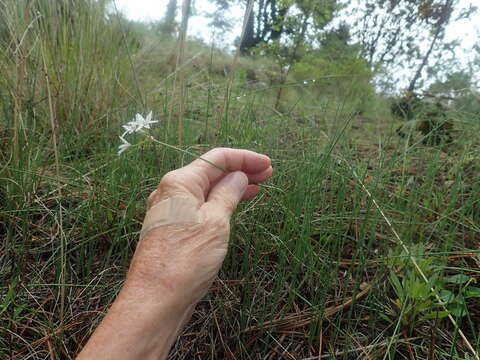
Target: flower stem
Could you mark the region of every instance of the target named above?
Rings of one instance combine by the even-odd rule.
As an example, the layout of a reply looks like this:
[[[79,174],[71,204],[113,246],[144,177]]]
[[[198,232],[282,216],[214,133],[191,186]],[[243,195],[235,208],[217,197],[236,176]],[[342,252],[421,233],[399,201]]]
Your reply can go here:
[[[197,159],[204,161],[209,164],[222,171],[225,173],[229,173],[230,171],[202,157],[197,155],[194,153],[187,150],[182,149],[173,145],[160,141],[149,135],[149,138],[156,143],[184,153],[189,155]]]
[[[182,152],[191,156],[197,159],[199,159],[211,165],[227,174],[231,172],[230,171],[194,153],[187,150],[182,149],[176,146],[160,141],[156,139],[152,136],[151,135],[147,135],[148,138],[154,142],[172,149]],[[283,192],[284,191],[274,186],[270,186],[265,184],[258,183],[254,183],[257,185],[263,188],[269,188]]]

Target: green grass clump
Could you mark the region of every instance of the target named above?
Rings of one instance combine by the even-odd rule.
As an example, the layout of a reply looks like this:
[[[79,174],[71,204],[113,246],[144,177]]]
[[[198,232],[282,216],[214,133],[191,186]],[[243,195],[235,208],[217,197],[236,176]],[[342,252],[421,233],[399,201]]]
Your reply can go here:
[[[480,350],[478,292],[480,227],[480,123],[464,120],[464,114],[452,114],[455,125],[454,143],[425,147],[420,140],[398,138],[385,101],[369,93],[369,105],[359,111],[360,98],[355,76],[342,78],[342,88],[353,91],[332,91],[332,82],[306,82],[295,76],[285,82],[280,108],[275,108],[279,86],[274,63],[267,60],[241,59],[234,69],[232,58],[197,42],[186,42],[184,82],[179,81],[174,44],[156,41],[152,33],[113,14],[106,15],[105,1],[11,1],[0,4],[0,140],[0,358],[73,358],[103,316],[121,286],[138,237],[145,210],[145,200],[164,173],[192,161],[190,155],[148,142],[117,156],[121,126],[136,114],[151,111],[160,122],[150,133],[158,139],[198,155],[217,145],[245,148],[269,154],[276,172],[258,198],[242,205],[235,215],[229,251],[218,280],[200,304],[172,352],[172,358],[304,359],[322,358],[337,359],[368,358],[467,359]],[[426,284],[412,259],[428,277]],[[179,116],[184,124],[178,139]]]

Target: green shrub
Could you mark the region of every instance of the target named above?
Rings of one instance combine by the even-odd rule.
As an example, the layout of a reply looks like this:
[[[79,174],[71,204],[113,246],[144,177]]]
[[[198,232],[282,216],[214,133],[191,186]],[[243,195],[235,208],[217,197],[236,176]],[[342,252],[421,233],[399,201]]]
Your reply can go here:
[[[345,53],[343,57],[342,55],[332,57],[328,51],[317,51],[303,57],[300,62],[294,63],[291,73],[294,78],[298,81],[310,81],[314,82],[316,91],[323,96],[330,97],[351,99],[355,102],[354,107],[356,112],[361,113],[365,112],[370,107],[375,96],[374,88],[371,82],[373,74],[368,67],[365,61],[351,54]]]

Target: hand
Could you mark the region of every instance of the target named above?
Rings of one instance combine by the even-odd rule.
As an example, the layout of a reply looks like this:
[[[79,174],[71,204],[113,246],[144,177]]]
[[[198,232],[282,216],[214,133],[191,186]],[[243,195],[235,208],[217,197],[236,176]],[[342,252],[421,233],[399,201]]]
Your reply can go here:
[[[163,177],[157,189],[149,197],[147,214],[139,241],[123,288],[106,317],[80,354],[80,358],[131,359],[165,358],[176,337],[190,316],[197,302],[205,295],[218,272],[227,252],[230,227],[229,220],[240,201],[254,197],[260,190],[259,186],[251,183],[261,183],[272,175],[269,157],[249,151],[221,148],[206,153],[203,158],[229,171],[226,173],[199,158],[181,169],[170,172]]]
[[[158,206],[164,218],[157,228],[145,229],[134,256],[127,279],[127,285],[131,284],[136,287],[151,288],[156,295],[171,296],[182,301],[182,306],[191,306],[204,296],[219,270],[228,249],[229,225],[230,217],[240,201],[251,198],[259,192],[260,186],[248,183],[259,183],[269,178],[272,173],[269,157],[250,151],[220,148],[208,152],[203,158],[229,171],[228,174],[201,159],[196,160],[185,167],[166,174],[155,191],[150,195],[148,203],[148,213]],[[155,224],[155,215],[150,221]],[[170,220],[164,212],[169,212]]]

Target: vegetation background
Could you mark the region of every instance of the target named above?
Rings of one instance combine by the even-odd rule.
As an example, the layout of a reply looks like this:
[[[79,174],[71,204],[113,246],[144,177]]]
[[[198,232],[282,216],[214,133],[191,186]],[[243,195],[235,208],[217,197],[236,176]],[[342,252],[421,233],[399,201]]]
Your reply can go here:
[[[247,148],[270,155],[276,174],[256,199],[242,205],[235,216],[228,257],[207,298],[203,299],[169,357],[178,359],[477,359],[480,351],[480,269],[480,95],[476,80],[480,63],[480,46],[473,47],[468,64],[456,56],[459,44],[446,41],[445,26],[459,18],[469,19],[476,10],[455,0],[348,1],[270,0],[247,1],[217,0],[211,26],[221,33],[228,25],[228,8],[244,4],[243,36],[236,41],[237,51],[231,53],[223,44],[186,37],[192,3],[169,0],[164,20],[150,24],[128,21],[109,0],[1,0],[0,5],[0,281],[0,359],[73,359],[104,315],[119,290],[136,243],[145,210],[145,200],[164,173],[191,161],[193,156],[216,146]],[[159,122],[149,133],[170,147],[144,141],[141,135],[129,137],[132,147],[118,157],[122,127],[138,113],[146,115],[150,110]],[[396,83],[399,69],[408,77],[404,92]]]

